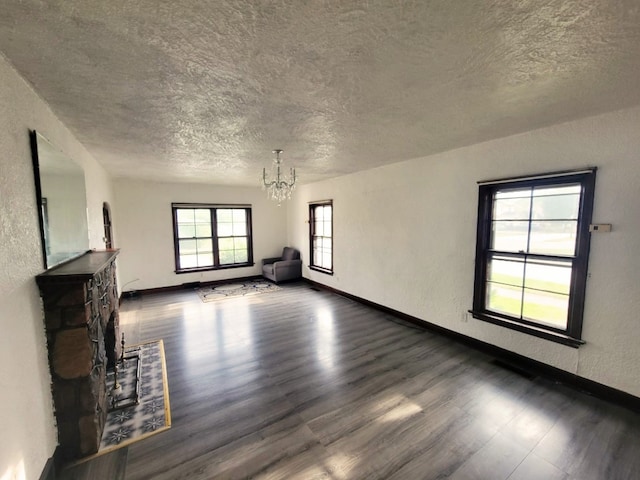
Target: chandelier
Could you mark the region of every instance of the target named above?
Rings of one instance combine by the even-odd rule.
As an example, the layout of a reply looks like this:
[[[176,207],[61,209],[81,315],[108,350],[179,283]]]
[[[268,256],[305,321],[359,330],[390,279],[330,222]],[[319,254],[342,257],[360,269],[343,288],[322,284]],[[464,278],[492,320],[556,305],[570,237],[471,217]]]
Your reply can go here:
[[[262,184],[263,190],[267,190],[267,194],[269,198],[278,202],[278,206],[280,206],[282,201],[290,199],[292,191],[295,189],[296,177],[295,168],[291,168],[287,179],[283,177],[281,171],[282,161],[279,155],[284,151],[280,149],[277,149],[272,152],[277,155],[273,163],[269,177],[267,175],[266,169],[263,168]]]

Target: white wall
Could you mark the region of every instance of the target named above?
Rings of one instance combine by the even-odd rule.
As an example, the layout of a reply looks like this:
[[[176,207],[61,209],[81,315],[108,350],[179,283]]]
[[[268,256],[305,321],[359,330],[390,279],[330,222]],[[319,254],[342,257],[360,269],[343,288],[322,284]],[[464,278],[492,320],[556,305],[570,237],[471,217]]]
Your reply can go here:
[[[118,179],[115,183],[116,201],[113,207],[113,221],[118,225],[118,240],[114,247],[122,249],[119,257],[120,285],[123,291],[127,291],[178,285],[194,282],[203,282],[257,275],[261,274],[261,259],[279,255],[287,241],[287,222],[286,209],[267,199],[266,193],[259,188],[224,187],[199,184],[163,183]],[[172,212],[171,205],[175,203],[251,204],[252,209],[253,243],[254,266],[213,271],[176,274],[175,269]]]
[[[0,337],[0,438],[0,478],[38,478],[48,458],[53,454],[58,440],[54,422],[43,318],[38,291],[34,277],[43,271],[43,266],[29,137],[29,129],[36,129],[51,141],[55,146],[84,167],[86,176],[91,248],[103,248],[101,203],[112,198],[109,177],[30,87],[0,55],[0,226],[0,319],[3,328]]]
[[[334,199],[334,277],[305,269],[304,275],[313,280],[590,379],[640,397],[640,349],[637,345],[640,333],[640,150],[640,107],[559,125],[314,184],[301,186],[289,213],[292,243],[308,255],[307,201]],[[575,349],[473,319],[463,322],[465,313],[472,305],[478,189],[476,181],[576,168],[598,166],[593,222],[614,224],[610,234],[596,234],[592,237],[583,331],[584,347]]]

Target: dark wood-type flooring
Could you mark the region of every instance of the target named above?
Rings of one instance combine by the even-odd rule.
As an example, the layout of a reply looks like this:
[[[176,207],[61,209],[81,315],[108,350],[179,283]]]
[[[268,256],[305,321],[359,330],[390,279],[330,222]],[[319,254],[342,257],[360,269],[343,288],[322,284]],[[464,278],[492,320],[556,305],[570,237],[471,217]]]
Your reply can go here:
[[[61,471],[63,479],[237,479],[248,478],[283,479],[488,479],[492,480],[559,479],[640,479],[640,415],[542,378],[529,378],[493,363],[491,357],[348,299],[301,283],[284,285],[280,291],[247,298],[229,299],[203,304],[194,291],[152,295],[123,301],[120,320],[129,344],[164,338],[173,428],[96,459]]]

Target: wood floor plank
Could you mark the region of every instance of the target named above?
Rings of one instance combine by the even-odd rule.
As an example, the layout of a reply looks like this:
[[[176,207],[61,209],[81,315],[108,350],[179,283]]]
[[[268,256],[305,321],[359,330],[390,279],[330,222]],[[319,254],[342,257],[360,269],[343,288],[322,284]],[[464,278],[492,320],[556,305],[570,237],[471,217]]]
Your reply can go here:
[[[513,442],[502,434],[498,433],[482,448],[465,462],[449,477],[453,480],[469,480],[486,479],[503,480],[508,478],[526,458],[529,452],[526,448]]]
[[[542,479],[547,480],[566,480],[568,475],[553,465],[538,457],[532,454],[524,460],[508,478],[508,480],[538,480]]]
[[[162,338],[164,342],[172,415],[172,428],[103,458],[66,471],[64,479],[245,479],[427,479],[431,478],[528,479],[640,478],[640,416],[543,379],[529,379],[493,364],[489,356],[335,294],[315,290],[303,283],[294,283],[262,295],[203,303],[194,291],[178,291],[123,300],[120,316],[121,328],[130,344]]]
[[[69,466],[61,470],[56,476],[58,480],[83,480],[104,479],[121,480],[125,479],[125,473],[128,454],[128,448],[124,447],[107,454],[97,457],[89,461],[83,462]]]

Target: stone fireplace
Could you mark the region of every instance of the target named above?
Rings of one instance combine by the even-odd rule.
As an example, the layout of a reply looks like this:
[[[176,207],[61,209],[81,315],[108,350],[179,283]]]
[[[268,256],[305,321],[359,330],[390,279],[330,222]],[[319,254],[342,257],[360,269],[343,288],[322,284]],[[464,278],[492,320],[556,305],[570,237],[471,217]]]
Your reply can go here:
[[[90,252],[76,259],[38,275],[36,279],[43,301],[52,389],[58,433],[60,456],[65,459],[79,458],[98,451],[108,409],[107,400],[106,371],[120,356],[118,305],[115,264],[117,251]]]

